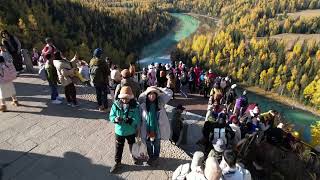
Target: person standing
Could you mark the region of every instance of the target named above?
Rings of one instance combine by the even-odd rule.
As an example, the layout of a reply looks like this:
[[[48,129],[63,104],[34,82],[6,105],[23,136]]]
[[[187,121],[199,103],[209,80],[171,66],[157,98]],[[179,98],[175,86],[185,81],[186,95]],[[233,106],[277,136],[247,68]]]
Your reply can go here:
[[[130,154],[132,151],[132,146],[135,142],[136,132],[137,134],[137,129],[140,125],[140,110],[138,105],[134,98],[131,88],[128,86],[123,86],[120,91],[118,96],[118,100],[114,101],[109,116],[110,121],[115,124],[115,137],[116,141],[115,158],[115,164],[110,168],[110,173],[114,173],[121,167],[121,163],[123,151],[125,141],[126,139],[129,145]],[[135,159],[133,157],[133,162],[136,163]]]
[[[131,61],[133,62],[130,62],[129,73],[130,71],[130,76],[133,77],[135,76],[136,71],[136,67],[135,62]]]
[[[139,97],[139,96],[141,92],[139,83],[134,81],[130,75],[130,73],[128,69],[125,69],[121,71],[121,75],[123,79],[121,80],[120,84],[117,85],[115,92],[115,99],[117,99],[117,96],[120,91],[121,87],[126,86],[130,86],[130,88],[131,88],[133,92],[135,97]]]
[[[32,63],[34,66],[38,65],[38,61],[39,61],[41,55],[37,48],[33,48],[32,55]]]
[[[16,93],[14,85],[12,81],[16,78],[16,71],[12,62],[9,62],[9,60],[4,60],[6,59],[2,56],[0,56],[0,112],[4,112],[7,111],[7,107],[5,103],[5,98],[7,98],[11,97],[12,99],[12,105],[16,106],[20,106],[16,97]]]
[[[94,50],[93,58],[90,61],[90,78],[96,90],[96,94],[98,105],[98,110],[104,112],[108,107],[108,94],[109,90],[108,83],[108,79],[109,69],[107,63],[101,58],[102,54],[102,49],[98,48]]]
[[[52,54],[47,54],[45,58],[48,59],[48,60],[45,65],[46,75],[49,85],[51,92],[51,103],[54,104],[60,104],[63,102],[61,101],[63,98],[59,96],[58,89],[58,77],[57,70],[53,64],[53,60],[54,58],[50,55]]]
[[[184,132],[185,134],[186,125],[184,125],[183,120],[184,122],[184,118],[182,118],[182,114],[185,109],[180,103],[173,111],[173,116],[171,122],[172,134],[171,139],[170,141],[174,143],[178,146],[180,146],[183,140]]]
[[[45,55],[50,54],[51,54],[52,57],[54,57],[54,55],[57,51],[57,48],[54,46],[52,38],[48,37],[45,40],[46,44],[42,50],[41,54],[43,58],[43,59],[45,62],[41,62],[41,63],[45,63],[47,60],[45,57]]]
[[[149,159],[147,163],[150,165],[155,165],[160,155],[160,140],[169,140],[171,132],[170,123],[166,112],[164,108],[164,105],[169,102],[171,98],[173,93],[170,89],[166,88],[159,88],[155,86],[151,86],[144,92],[139,96],[139,100],[141,111],[142,116],[141,129],[141,137],[142,141],[146,142]]]
[[[20,72],[21,71],[23,70],[23,63],[21,53],[21,44],[18,38],[15,36],[11,34],[6,30],[5,30],[1,32],[2,39],[2,43],[6,48],[13,58],[13,63],[15,67],[16,71]]]
[[[77,107],[78,105],[78,103],[76,97],[76,89],[72,79],[75,75],[76,68],[72,68],[71,64],[69,61],[62,57],[62,55],[60,51],[59,51],[55,53],[55,58],[53,62],[53,63],[57,70],[58,78],[62,86],[64,86],[65,94],[68,105],[72,106],[73,107]]]
[[[197,63],[194,69],[195,76],[195,80],[196,86],[198,89],[200,86],[200,78],[202,71],[201,66],[200,68],[198,64]]]
[[[189,91],[190,93],[194,93],[195,92],[196,82],[196,75],[194,71],[193,67],[191,67],[188,73],[188,79],[189,87]]]
[[[118,65],[112,64],[111,70],[110,74],[111,84],[112,89],[115,89],[116,88],[119,83],[120,85],[121,79],[121,74],[117,66]]]

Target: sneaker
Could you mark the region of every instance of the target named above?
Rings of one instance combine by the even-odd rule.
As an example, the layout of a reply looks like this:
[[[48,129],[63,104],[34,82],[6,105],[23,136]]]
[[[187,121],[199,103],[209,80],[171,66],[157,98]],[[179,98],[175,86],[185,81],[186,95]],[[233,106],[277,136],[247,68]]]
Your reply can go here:
[[[106,109],[102,107],[100,107],[99,106],[98,111],[102,112],[106,112]]]
[[[61,104],[62,102],[57,99],[56,100],[52,100],[51,103],[54,104]]]
[[[117,163],[110,168],[110,173],[115,173],[117,169],[119,169],[121,167],[121,163]]]
[[[7,110],[7,109],[6,105],[1,105],[0,108],[0,112],[6,112]]]
[[[78,104],[71,104],[71,107],[78,107],[80,105]]]
[[[60,100],[60,101],[64,99],[63,97],[59,96],[57,96],[56,99]]]
[[[19,106],[19,105],[18,101],[13,101],[11,104],[14,106]]]

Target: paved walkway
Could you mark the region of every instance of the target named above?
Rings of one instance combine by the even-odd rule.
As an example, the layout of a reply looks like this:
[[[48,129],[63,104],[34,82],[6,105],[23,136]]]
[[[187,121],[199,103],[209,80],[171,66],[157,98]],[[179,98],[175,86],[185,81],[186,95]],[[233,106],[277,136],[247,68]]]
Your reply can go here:
[[[190,158],[185,152],[175,146],[171,145],[168,141],[163,141],[161,145],[161,159],[158,167],[132,166],[127,145],[126,144],[123,160],[125,166],[119,174],[113,175],[109,174],[110,167],[113,163],[114,151],[115,147],[113,125],[104,119],[109,115],[93,110],[96,109],[94,92],[94,88],[78,87],[78,96],[81,107],[75,108],[70,107],[65,104],[59,105],[53,105],[49,103],[49,90],[47,83],[37,78],[37,75],[25,74],[18,78],[15,83],[18,98],[22,106],[18,107],[7,105],[10,112],[0,113],[0,165],[2,172],[2,179],[41,180],[74,179],[78,180],[135,179],[143,180],[144,179],[170,179],[172,172],[179,164],[189,162]]]

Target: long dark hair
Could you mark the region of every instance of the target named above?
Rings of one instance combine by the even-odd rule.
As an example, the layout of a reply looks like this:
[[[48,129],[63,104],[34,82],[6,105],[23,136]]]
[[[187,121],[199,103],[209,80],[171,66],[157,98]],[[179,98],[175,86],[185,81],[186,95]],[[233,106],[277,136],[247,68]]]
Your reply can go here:
[[[158,94],[154,92],[149,92],[146,97],[146,108],[148,113],[150,110],[150,105],[153,103],[155,103],[156,107],[156,110],[159,111],[160,109],[159,110],[158,99]],[[148,97],[148,96],[150,93],[154,93],[156,96],[155,101],[153,102],[150,101]]]

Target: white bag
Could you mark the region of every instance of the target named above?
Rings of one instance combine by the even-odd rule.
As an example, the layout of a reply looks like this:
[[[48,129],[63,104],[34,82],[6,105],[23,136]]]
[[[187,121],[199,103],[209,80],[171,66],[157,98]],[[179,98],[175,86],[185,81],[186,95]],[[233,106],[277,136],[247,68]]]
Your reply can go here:
[[[134,157],[139,160],[147,161],[149,158],[147,148],[145,144],[139,140],[138,142],[137,140],[137,142],[133,144],[132,149],[132,153],[133,157]]]
[[[174,172],[172,176],[172,180],[185,180],[186,176],[189,174],[190,170],[190,164],[188,163],[184,164],[183,164],[179,166],[178,167]]]
[[[38,76],[39,74],[40,79],[42,79],[44,81],[48,80],[47,79],[45,67],[45,65],[43,65],[39,67]]]

